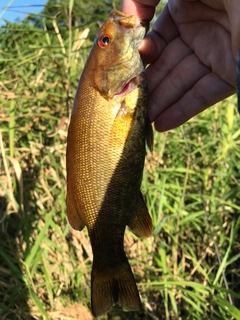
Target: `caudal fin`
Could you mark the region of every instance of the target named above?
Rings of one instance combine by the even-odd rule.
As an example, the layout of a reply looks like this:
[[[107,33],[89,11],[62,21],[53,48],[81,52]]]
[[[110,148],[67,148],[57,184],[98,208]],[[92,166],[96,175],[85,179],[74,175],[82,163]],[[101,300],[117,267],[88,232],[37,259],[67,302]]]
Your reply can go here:
[[[136,311],[141,308],[141,303],[138,291],[129,263],[128,263],[127,258],[122,264],[117,266],[112,269],[99,270],[98,271],[93,262],[91,285],[91,306],[93,315],[97,317],[105,313],[115,304],[117,304],[126,309]]]

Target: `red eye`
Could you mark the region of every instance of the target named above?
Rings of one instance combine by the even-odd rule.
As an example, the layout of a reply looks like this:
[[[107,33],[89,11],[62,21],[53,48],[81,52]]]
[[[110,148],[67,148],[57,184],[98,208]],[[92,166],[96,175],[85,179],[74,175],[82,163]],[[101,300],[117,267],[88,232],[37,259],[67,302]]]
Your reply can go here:
[[[110,37],[108,35],[105,35],[101,36],[98,40],[98,45],[102,48],[103,48],[107,47],[110,42]]]

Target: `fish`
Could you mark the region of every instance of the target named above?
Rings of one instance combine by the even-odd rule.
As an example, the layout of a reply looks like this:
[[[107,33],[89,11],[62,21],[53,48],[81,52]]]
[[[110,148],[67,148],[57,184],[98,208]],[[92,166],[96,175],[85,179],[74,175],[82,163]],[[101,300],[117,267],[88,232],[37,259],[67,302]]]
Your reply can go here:
[[[93,315],[97,317],[107,312],[112,306],[116,304],[129,310],[141,310],[142,306],[135,280],[129,263],[124,250],[124,234],[127,225],[137,237],[149,237],[152,233],[152,221],[142,194],[140,190],[146,152],[146,144],[152,150],[153,138],[153,133],[147,110],[147,86],[144,74],[144,66],[138,48],[146,32],[146,27],[134,17],[113,9],[110,13],[108,20],[100,27],[95,39],[90,53],[80,78],[74,102],[68,131],[66,159],[67,165],[67,192],[66,201],[68,221],[73,228],[80,231],[86,226],[88,231],[93,254],[93,259],[91,277],[91,307]]]

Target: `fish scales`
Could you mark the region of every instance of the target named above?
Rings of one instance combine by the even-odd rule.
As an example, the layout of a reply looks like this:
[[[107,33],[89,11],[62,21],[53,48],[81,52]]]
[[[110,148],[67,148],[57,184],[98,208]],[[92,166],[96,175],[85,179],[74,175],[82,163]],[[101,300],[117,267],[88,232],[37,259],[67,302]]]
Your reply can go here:
[[[141,306],[139,295],[131,269],[124,251],[124,234],[127,224],[137,236],[144,237],[151,235],[152,229],[152,222],[140,191],[147,140],[151,145],[152,137],[152,130],[147,113],[147,89],[143,65],[138,49],[140,43],[145,33],[145,28],[132,17],[113,9],[107,22],[100,28],[80,79],[75,99],[68,131],[67,146],[67,211],[69,222],[74,229],[81,230],[86,226],[89,233],[93,254],[93,262],[91,280],[91,304],[93,315],[98,316],[108,311],[110,307],[116,303],[125,308],[132,310],[139,310]]]

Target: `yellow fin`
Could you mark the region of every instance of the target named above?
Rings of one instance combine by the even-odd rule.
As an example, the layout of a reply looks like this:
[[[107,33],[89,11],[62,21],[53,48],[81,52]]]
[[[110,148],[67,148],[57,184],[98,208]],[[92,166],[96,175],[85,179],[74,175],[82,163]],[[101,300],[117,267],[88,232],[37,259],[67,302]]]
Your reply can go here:
[[[128,106],[129,112],[133,113],[135,109],[137,106],[139,98],[139,87],[136,87],[135,89],[130,92],[130,93],[126,95],[124,100],[126,105]]]
[[[131,128],[132,123],[133,119],[133,113],[124,102],[122,102],[117,114],[112,125],[110,137],[110,142],[114,148],[115,150],[119,150],[120,154],[121,153],[124,146],[130,130]]]
[[[113,305],[117,304],[126,309],[136,311],[141,308],[141,303],[137,287],[129,264],[125,255],[125,260],[122,264],[110,269],[99,270],[95,267],[94,260],[93,264],[91,282],[91,307],[93,315],[97,317],[107,312]]]
[[[152,221],[152,220],[148,212],[148,210],[143,198],[142,194],[140,193],[138,205],[136,212],[132,219],[128,225],[129,227],[135,235],[141,238],[145,238],[151,236],[153,230]]]

